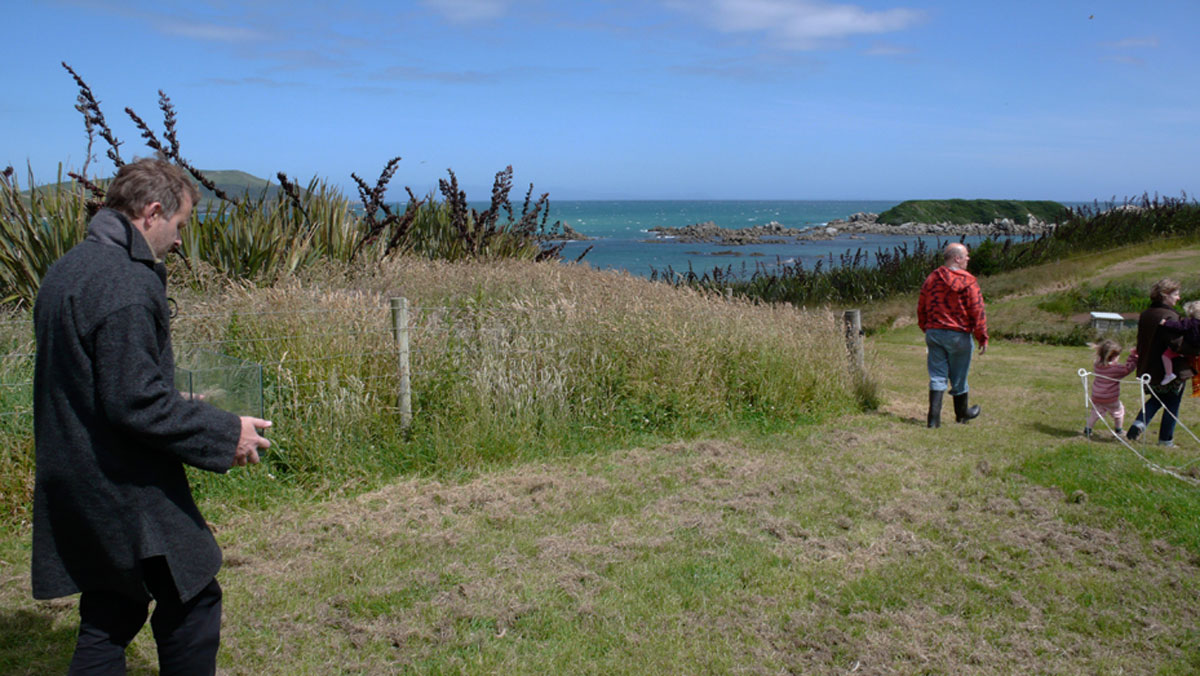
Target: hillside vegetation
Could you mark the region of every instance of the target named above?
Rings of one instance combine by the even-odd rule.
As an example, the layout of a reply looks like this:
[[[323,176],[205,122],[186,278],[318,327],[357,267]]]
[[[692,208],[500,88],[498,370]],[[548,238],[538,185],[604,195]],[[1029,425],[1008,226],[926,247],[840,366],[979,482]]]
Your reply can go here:
[[[1067,207],[1052,201],[993,200],[987,199],[950,199],[946,200],[907,200],[879,214],[878,223],[897,225],[908,222],[965,224],[972,223],[991,223],[997,219],[1007,219],[1020,224],[1027,224],[1031,214],[1041,221],[1054,223],[1063,221],[1069,214]]]

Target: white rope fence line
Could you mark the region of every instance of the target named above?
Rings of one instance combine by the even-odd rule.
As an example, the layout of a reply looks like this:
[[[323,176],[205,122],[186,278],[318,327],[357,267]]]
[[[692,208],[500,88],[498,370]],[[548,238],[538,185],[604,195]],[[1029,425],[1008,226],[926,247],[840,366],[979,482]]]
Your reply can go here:
[[[1153,471],[1167,475],[1194,486],[1200,486],[1200,479],[1179,473],[1188,466],[1178,467],[1164,467],[1150,460],[1131,445],[1127,439],[1116,433],[1109,423],[1105,414],[1099,411],[1092,399],[1088,381],[1088,376],[1119,382],[1123,380],[1090,372],[1081,367],[1078,371],[1084,391],[1085,407],[1096,412],[1100,419],[1111,435],[1142,461],[1146,467]],[[1140,400],[1139,413],[1144,407],[1147,400],[1146,392],[1159,401],[1164,416],[1169,414],[1175,419],[1177,427],[1181,427],[1200,444],[1200,439],[1176,416],[1172,414],[1155,392],[1149,388],[1150,375],[1145,374],[1135,379],[1140,384]],[[1127,427],[1131,427],[1134,421],[1127,421]],[[1135,420],[1138,414],[1134,414]]]

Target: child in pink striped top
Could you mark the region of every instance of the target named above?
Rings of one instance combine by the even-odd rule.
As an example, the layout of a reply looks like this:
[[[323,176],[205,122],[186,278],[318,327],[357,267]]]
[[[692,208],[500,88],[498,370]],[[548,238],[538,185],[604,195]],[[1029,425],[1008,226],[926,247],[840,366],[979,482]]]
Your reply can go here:
[[[1115,433],[1119,435],[1123,433],[1124,408],[1119,398],[1120,390],[1120,380],[1137,368],[1137,348],[1132,350],[1127,360],[1122,364],[1118,360],[1122,348],[1116,341],[1109,339],[1101,342],[1096,348],[1097,357],[1093,367],[1094,375],[1088,416],[1083,435],[1090,439],[1092,435],[1092,428],[1096,421],[1106,413],[1110,414],[1115,424]]]

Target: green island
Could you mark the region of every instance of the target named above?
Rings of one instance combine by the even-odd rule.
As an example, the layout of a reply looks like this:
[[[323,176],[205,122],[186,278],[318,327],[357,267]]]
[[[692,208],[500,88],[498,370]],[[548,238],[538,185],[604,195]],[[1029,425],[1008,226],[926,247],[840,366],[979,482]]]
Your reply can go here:
[[[997,219],[1007,219],[1022,225],[1027,224],[1031,214],[1042,222],[1057,223],[1066,217],[1067,208],[1061,204],[1051,201],[996,200],[987,199],[948,199],[944,200],[907,200],[879,214],[878,222],[893,225],[911,222],[920,223],[949,223],[959,225],[974,223],[990,223]]]

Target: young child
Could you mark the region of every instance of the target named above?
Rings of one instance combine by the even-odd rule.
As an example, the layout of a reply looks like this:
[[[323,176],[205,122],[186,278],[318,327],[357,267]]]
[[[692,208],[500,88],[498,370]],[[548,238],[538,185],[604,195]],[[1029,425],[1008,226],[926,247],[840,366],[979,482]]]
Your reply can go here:
[[[1091,396],[1091,404],[1084,432],[1087,438],[1091,439],[1093,425],[1105,413],[1110,414],[1115,424],[1115,433],[1120,436],[1123,432],[1124,407],[1120,400],[1120,380],[1137,368],[1137,349],[1133,349],[1124,364],[1117,363],[1122,348],[1115,340],[1107,339],[1096,346],[1096,360],[1093,366],[1094,375]]]
[[[1181,334],[1185,344],[1192,348],[1192,352],[1200,351],[1200,301],[1192,301],[1184,305],[1185,318],[1178,320],[1161,320],[1160,325]],[[1174,359],[1185,356],[1169,347],[1164,351],[1162,358],[1165,374],[1160,385],[1165,385],[1175,380],[1176,376],[1173,363]]]

